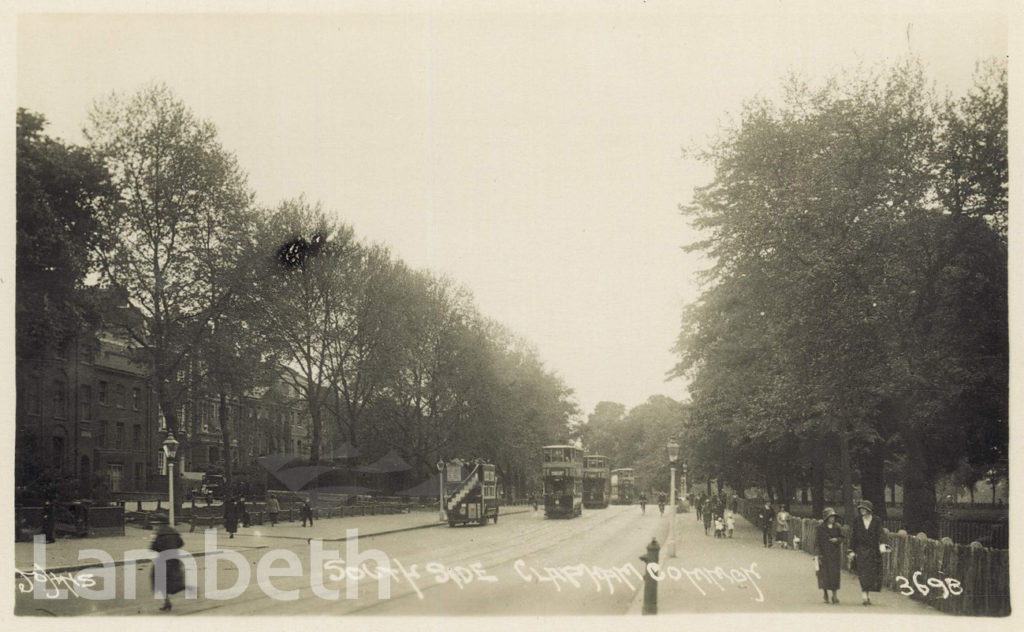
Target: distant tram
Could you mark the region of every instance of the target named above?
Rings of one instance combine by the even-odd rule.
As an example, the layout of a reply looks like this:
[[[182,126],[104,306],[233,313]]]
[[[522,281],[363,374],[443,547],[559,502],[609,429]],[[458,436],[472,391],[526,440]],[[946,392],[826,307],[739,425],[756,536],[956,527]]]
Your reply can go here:
[[[634,486],[634,470],[631,468],[621,468],[611,471],[611,504],[633,504],[635,493]]]
[[[574,517],[582,514],[583,484],[583,451],[571,445],[552,445],[543,447],[543,476],[545,517]]]
[[[607,508],[611,495],[609,466],[607,457],[600,455],[585,455],[584,459],[583,474],[583,507],[588,508]]]

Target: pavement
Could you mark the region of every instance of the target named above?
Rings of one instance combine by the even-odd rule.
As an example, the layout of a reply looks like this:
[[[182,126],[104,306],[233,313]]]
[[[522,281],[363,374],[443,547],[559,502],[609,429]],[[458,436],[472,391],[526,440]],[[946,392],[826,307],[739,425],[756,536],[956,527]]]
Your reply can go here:
[[[248,527],[239,526],[234,538],[230,538],[221,526],[217,528],[216,550],[204,552],[205,536],[204,529],[200,528],[190,534],[188,522],[178,523],[177,527],[185,543],[184,549],[196,557],[228,550],[242,550],[266,548],[281,540],[306,540],[319,537],[325,541],[342,541],[346,539],[348,529],[358,529],[361,537],[443,526],[447,526],[447,522],[440,522],[437,512],[413,512],[409,513],[317,519],[312,526],[303,527],[301,521],[281,522],[274,526],[268,524]],[[99,566],[105,561],[103,554],[109,555],[115,566],[151,559],[154,555],[148,549],[156,532],[126,525],[124,536],[77,538],[58,538],[54,543],[46,544],[42,568],[34,568],[34,542],[15,542],[15,566],[17,573],[30,574],[33,570],[53,573],[66,573]],[[524,506],[501,507],[501,515],[532,511]],[[88,550],[101,552],[99,557],[87,554],[80,556],[80,550],[88,554]]]
[[[862,605],[859,581],[855,574],[843,571],[838,595],[840,604],[823,604],[821,591],[817,587],[812,555],[800,550],[764,547],[760,530],[738,515],[732,539],[719,539],[704,533],[703,523],[697,523],[694,511],[675,515],[675,558],[669,555],[670,516],[666,513],[658,530],[662,579],[658,581],[657,614],[747,612],[816,614],[909,614],[947,616],[938,610],[886,588],[880,593],[871,593],[871,606]],[[645,589],[641,586],[630,606],[629,614],[642,615]]]

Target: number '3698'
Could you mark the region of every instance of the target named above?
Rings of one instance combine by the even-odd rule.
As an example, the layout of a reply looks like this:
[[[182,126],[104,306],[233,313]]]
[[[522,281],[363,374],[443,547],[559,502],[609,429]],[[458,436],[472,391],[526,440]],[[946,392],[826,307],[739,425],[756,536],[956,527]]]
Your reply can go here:
[[[951,595],[957,596],[963,593],[963,589],[959,580],[948,578],[943,579],[932,577],[927,578],[925,583],[921,583],[920,578],[923,574],[921,571],[916,571],[912,577],[912,583],[902,576],[897,576],[896,579],[900,593],[906,596],[910,596],[917,592],[924,596],[928,596],[931,590],[929,587],[942,590],[941,598],[937,593],[935,596],[943,599],[948,599]]]

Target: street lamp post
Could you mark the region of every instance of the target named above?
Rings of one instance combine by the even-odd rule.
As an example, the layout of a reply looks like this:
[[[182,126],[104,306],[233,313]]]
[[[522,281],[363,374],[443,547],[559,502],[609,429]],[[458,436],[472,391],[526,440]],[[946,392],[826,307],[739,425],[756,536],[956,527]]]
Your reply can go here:
[[[162,445],[167,463],[168,478],[169,486],[169,524],[172,528],[175,524],[174,476],[174,466],[175,458],[179,442],[174,438],[173,433],[168,432],[167,438],[164,440]]]
[[[670,535],[668,543],[668,553],[669,557],[675,557],[675,540],[674,536],[675,514],[675,463],[678,458],[679,448],[678,442],[673,438],[668,442],[667,447],[670,466]]]

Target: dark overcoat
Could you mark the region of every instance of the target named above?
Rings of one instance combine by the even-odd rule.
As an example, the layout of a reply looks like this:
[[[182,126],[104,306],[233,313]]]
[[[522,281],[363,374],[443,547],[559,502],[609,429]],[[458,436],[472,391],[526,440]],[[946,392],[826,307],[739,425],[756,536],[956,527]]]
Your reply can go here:
[[[869,526],[865,528],[863,518],[859,516],[853,520],[851,546],[856,556],[855,561],[862,592],[877,592],[881,590],[882,578],[882,555],[879,549],[882,536],[882,521],[873,515]]]
[[[822,522],[816,530],[815,553],[819,560],[817,576],[818,588],[824,590],[836,590],[840,589],[841,563],[841,550],[843,535],[840,525],[836,523],[830,527],[826,522]],[[838,538],[836,542],[830,542],[831,538]]]

